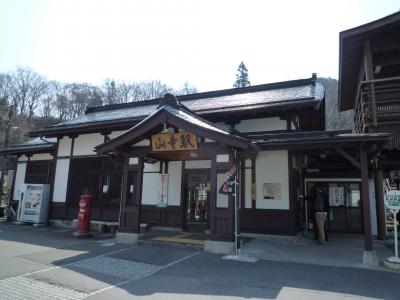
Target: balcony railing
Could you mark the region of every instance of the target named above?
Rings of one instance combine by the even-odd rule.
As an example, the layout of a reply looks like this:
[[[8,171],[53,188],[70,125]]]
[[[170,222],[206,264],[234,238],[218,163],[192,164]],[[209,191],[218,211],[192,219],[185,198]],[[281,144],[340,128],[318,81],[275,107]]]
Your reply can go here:
[[[386,148],[390,149],[399,148],[400,150],[400,77],[394,77],[360,82],[355,105],[354,124],[353,132],[360,133],[372,133],[381,132],[390,133],[391,135],[389,142]]]

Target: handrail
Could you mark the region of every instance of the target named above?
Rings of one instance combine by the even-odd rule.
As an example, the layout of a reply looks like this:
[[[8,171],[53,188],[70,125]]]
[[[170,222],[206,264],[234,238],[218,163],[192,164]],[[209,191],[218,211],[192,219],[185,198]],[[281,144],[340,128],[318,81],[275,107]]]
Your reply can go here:
[[[389,117],[390,118],[395,121],[398,117],[399,111],[397,107],[400,106],[400,96],[396,93],[400,93],[400,77],[392,77],[388,78],[360,81],[358,86],[356,99],[354,107],[354,132],[366,132],[370,126],[378,126],[383,123],[387,123]],[[375,95],[376,101],[370,98]],[[371,117],[373,118],[374,122],[371,122]],[[400,118],[398,122],[400,124]]]
[[[386,82],[395,81],[399,80],[400,82],[400,77],[387,77],[389,78],[376,79],[370,80],[360,81],[359,85],[363,85],[373,83],[379,83]]]

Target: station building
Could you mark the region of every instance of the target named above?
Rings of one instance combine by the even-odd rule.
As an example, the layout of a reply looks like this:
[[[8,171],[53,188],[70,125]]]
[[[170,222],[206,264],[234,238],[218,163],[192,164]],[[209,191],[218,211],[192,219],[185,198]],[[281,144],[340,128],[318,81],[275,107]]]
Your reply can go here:
[[[220,193],[232,165],[238,166],[238,191],[240,202],[240,227],[243,232],[294,235],[309,229],[310,207],[306,197],[314,186],[322,188],[329,197],[332,213],[329,231],[364,234],[366,250],[372,250],[372,236],[377,235],[378,225],[385,222],[377,214],[379,203],[375,201],[369,165],[388,141],[388,134],[373,132],[325,131],[325,97],[324,88],[313,74],[310,78],[179,96],[167,95],[160,99],[88,108],[85,114],[74,119],[30,133],[34,140],[2,152],[19,156],[12,200],[19,201],[24,183],[43,183],[51,185],[50,221],[67,222],[77,218],[80,194],[93,194],[92,217],[94,222],[118,225],[119,234],[138,234],[141,224],[205,233],[213,239],[232,239],[234,232],[234,196]]]

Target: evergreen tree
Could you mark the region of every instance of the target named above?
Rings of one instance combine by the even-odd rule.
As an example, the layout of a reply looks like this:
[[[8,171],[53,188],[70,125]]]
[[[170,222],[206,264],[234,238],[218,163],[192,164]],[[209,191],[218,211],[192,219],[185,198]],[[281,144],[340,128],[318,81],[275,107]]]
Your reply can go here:
[[[249,86],[251,85],[248,76],[248,71],[246,67],[243,62],[241,62],[238,68],[236,76],[236,80],[233,86],[236,88],[239,88]]]

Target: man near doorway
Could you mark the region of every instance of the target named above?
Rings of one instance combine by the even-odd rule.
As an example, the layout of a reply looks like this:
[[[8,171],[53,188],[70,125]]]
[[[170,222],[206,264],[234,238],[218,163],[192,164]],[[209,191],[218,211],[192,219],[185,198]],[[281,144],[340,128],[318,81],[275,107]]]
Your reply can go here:
[[[318,237],[320,245],[325,245],[327,240],[327,235],[326,231],[327,227],[327,222],[329,207],[329,201],[327,195],[323,192],[321,188],[317,186],[314,191],[313,196],[313,203],[314,219],[316,226],[314,230],[316,235],[318,229]]]

